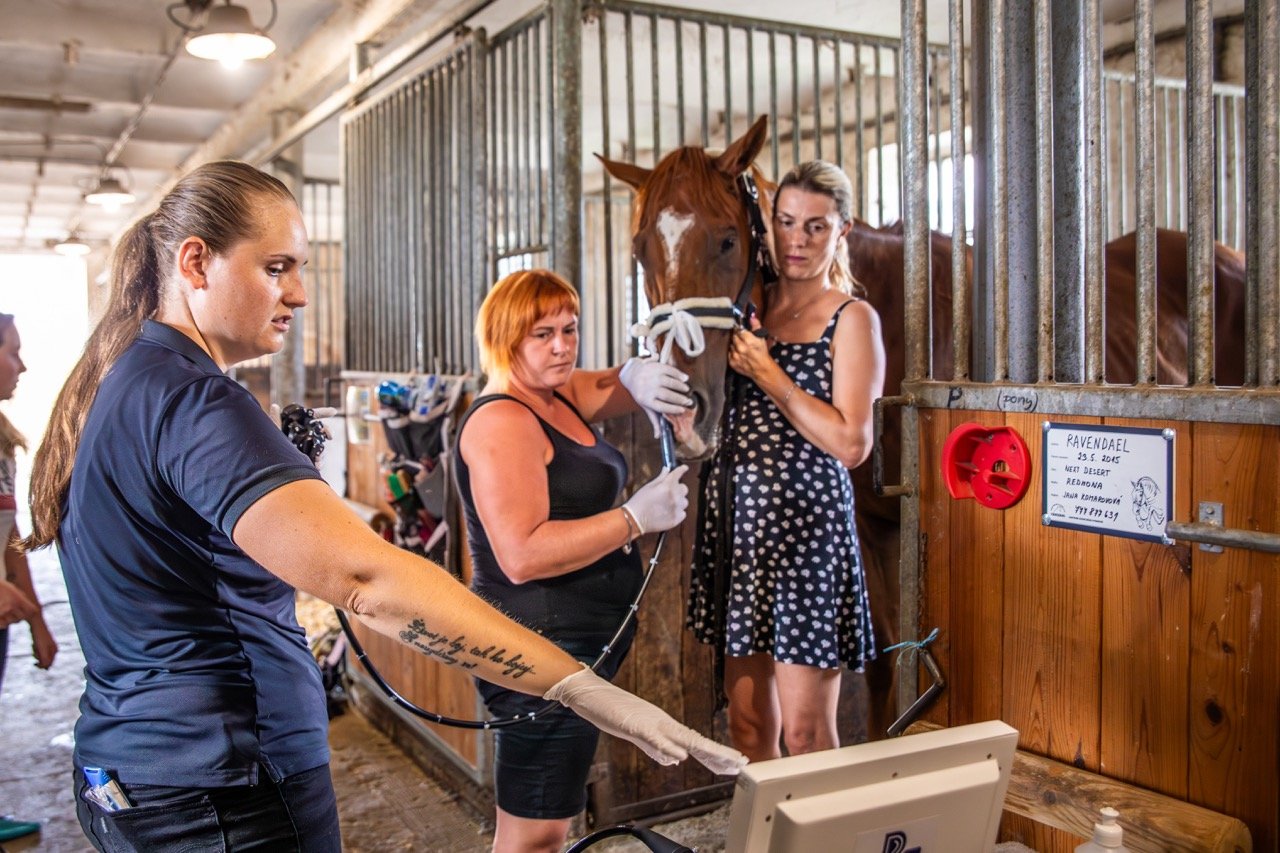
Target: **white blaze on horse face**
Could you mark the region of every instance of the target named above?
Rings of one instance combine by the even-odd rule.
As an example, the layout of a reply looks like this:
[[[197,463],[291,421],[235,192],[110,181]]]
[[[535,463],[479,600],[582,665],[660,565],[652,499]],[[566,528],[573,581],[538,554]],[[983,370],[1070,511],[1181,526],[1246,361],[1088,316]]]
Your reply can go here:
[[[679,260],[679,247],[687,231],[694,222],[694,216],[690,214],[679,214],[669,208],[661,210],[657,218],[656,227],[663,241],[666,258],[666,276],[664,284],[669,288],[677,279]]]

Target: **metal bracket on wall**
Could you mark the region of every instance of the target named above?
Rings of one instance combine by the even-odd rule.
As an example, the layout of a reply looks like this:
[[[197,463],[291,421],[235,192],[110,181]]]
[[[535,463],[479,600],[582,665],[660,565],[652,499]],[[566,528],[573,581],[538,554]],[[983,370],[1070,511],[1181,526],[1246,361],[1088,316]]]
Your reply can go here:
[[[887,486],[884,482],[884,458],[883,449],[884,413],[887,408],[915,406],[916,400],[915,395],[905,395],[878,397],[873,404],[873,438],[872,467],[873,489],[877,495],[888,497],[911,496],[915,494],[914,485],[907,483]]]
[[[1201,501],[1198,506],[1197,521],[1202,524],[1219,527],[1224,527],[1224,508],[1222,503],[1217,502]],[[1203,542],[1199,544],[1200,550],[1212,553],[1223,553],[1224,547],[1220,545]]]
[[[1164,531],[1170,538],[1201,543],[1201,548],[1206,551],[1219,552],[1225,546],[1269,553],[1280,553],[1280,533],[1252,530],[1225,528],[1222,503],[1200,502],[1199,507],[1199,521],[1192,523],[1169,521]]]

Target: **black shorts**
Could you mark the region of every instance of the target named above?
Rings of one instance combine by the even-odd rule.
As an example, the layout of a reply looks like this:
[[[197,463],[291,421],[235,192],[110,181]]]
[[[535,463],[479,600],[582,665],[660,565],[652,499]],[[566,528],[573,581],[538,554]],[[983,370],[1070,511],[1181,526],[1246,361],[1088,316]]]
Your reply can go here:
[[[587,799],[586,785],[599,737],[599,730],[566,708],[557,704],[532,720],[495,730],[495,795],[498,808],[517,817],[548,820],[571,818],[584,810]],[[497,720],[541,709],[548,704],[542,699],[481,682],[476,682],[491,714]],[[555,640],[566,651],[588,664],[594,661],[605,641],[573,643]],[[630,646],[633,630],[620,642],[598,672],[601,677],[612,679]]]

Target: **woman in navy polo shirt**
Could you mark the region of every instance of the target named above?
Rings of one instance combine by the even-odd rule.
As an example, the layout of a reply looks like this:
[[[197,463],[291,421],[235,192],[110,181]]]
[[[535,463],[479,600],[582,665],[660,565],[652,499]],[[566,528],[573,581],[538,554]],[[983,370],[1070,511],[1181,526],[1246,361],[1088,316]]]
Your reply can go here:
[[[374,628],[496,684],[559,701],[601,728],[628,739],[665,764],[693,755],[719,773],[736,771],[742,756],[686,729],[659,710],[595,676],[558,648],[492,609],[436,566],[386,543],[354,515],[244,389],[224,373],[233,364],[280,350],[295,311],[307,303],[301,276],[309,248],[295,200],[281,182],[244,163],[218,162],[195,169],[126,234],[115,252],[110,303],[61,393],[33,469],[31,548],[57,542],[86,665],[74,757],[78,815],[86,834],[98,850],[339,850],[340,836],[328,765],[327,722],[320,679],[294,615],[295,586],[342,607]],[[115,801],[90,788],[85,778],[112,780]]]

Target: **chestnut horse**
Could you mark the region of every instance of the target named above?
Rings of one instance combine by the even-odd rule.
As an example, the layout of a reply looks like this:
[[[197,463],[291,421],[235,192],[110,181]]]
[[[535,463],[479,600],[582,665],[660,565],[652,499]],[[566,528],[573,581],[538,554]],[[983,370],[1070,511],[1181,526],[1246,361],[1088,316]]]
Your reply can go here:
[[[644,270],[646,295],[652,306],[690,297],[736,297],[751,269],[748,213],[736,181],[745,172],[770,189],[753,163],[766,139],[767,117],[762,117],[717,157],[698,147],[677,148],[651,169],[601,158],[608,172],[637,191],[633,212],[633,254]],[[869,301],[880,315],[886,353],[885,396],[899,395],[904,374],[904,244],[901,224],[876,228],[856,219],[847,238],[851,272],[866,288]],[[879,497],[872,488],[870,464],[853,469],[857,524],[878,647],[883,648],[898,639],[900,499]],[[1187,375],[1186,234],[1161,229],[1157,233],[1158,382],[1184,385]],[[689,375],[696,408],[691,423],[676,431],[682,459],[707,459],[717,447],[727,359],[728,331],[707,328],[705,349],[696,359],[674,349],[675,362]],[[1132,384],[1136,370],[1135,237],[1130,233],[1106,246],[1106,366],[1108,382]],[[1244,373],[1244,257],[1219,244],[1215,248],[1216,381],[1222,385],[1241,384]],[[933,231],[930,244],[933,327],[931,377],[938,381],[953,378],[951,236]],[[894,717],[892,657],[883,655],[867,667],[867,680],[871,691],[869,733],[878,738]],[[893,413],[888,413],[881,444],[887,482],[897,482],[901,440]],[[760,204],[766,222],[770,220],[771,194],[762,190]],[[759,281],[753,282],[756,305],[768,297]],[[966,269],[972,276],[972,253],[966,254]]]

